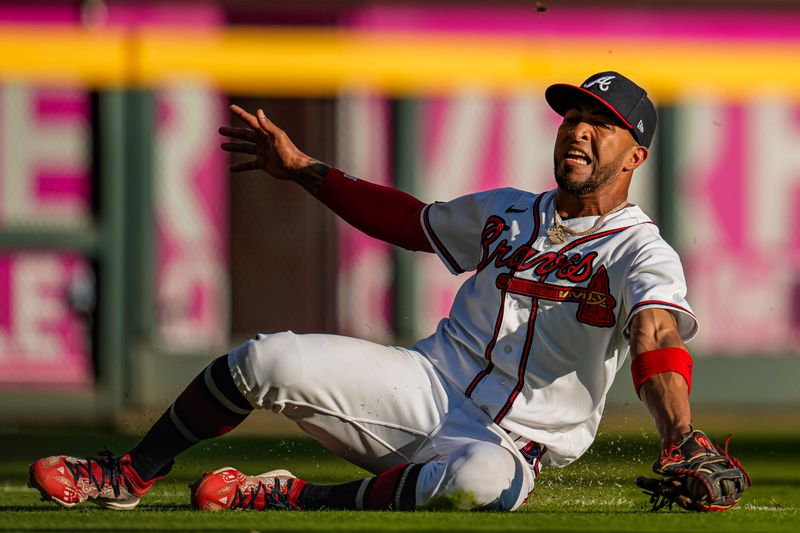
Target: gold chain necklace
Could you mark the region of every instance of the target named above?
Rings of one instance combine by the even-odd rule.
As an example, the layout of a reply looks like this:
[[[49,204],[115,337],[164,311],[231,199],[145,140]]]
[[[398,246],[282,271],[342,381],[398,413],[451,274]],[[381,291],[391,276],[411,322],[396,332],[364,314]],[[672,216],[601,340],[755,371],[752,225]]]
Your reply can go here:
[[[577,237],[589,235],[600,229],[608,216],[621,210],[629,204],[626,198],[622,203],[601,215],[595,225],[587,230],[581,231],[576,231],[564,225],[554,201],[554,210],[553,225],[546,230],[547,236],[551,243],[556,244],[560,244],[564,243],[566,239],[566,235]]]

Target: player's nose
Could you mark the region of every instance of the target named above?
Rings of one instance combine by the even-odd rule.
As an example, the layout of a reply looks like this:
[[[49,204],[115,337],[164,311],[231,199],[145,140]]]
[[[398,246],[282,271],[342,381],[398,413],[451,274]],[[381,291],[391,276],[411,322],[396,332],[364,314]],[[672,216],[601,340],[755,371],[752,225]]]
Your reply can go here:
[[[574,140],[587,141],[590,139],[591,129],[589,124],[585,122],[580,121],[575,123],[569,132],[569,137]]]

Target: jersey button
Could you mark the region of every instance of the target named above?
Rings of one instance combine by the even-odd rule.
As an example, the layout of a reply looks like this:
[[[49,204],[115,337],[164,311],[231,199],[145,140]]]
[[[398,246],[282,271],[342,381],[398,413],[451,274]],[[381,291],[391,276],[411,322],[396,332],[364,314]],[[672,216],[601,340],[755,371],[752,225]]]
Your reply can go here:
[[[507,354],[510,354],[512,351],[512,347],[508,345],[507,344],[504,348],[504,352]]]

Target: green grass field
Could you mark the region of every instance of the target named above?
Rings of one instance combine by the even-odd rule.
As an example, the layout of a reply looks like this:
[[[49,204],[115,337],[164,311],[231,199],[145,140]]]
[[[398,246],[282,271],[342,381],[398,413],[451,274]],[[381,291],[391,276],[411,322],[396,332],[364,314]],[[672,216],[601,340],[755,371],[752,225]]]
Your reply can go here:
[[[136,510],[125,512],[106,511],[89,504],[66,511],[51,503],[40,502],[36,491],[26,487],[28,463],[38,457],[55,453],[94,454],[104,446],[121,452],[136,441],[133,437],[108,433],[21,432],[0,434],[0,530],[240,530],[244,531],[373,530],[400,531],[718,531],[800,531],[800,432],[785,429],[779,436],[764,431],[738,432],[731,443],[732,452],[740,458],[755,482],[738,507],[724,513],[700,514],[679,510],[650,513],[647,498],[632,484],[635,476],[647,474],[657,447],[654,437],[627,431],[623,433],[605,430],[588,454],[566,469],[544,468],[530,502],[514,513],[417,512],[413,513],[347,512],[224,512],[212,514],[190,511],[187,484],[196,479],[203,470],[230,465],[252,474],[279,467],[288,467],[297,475],[317,482],[334,483],[362,477],[364,472],[333,456],[309,439],[248,436],[230,436],[200,445],[180,458],[170,478],[158,484]],[[726,435],[714,433],[713,438],[722,439]]]

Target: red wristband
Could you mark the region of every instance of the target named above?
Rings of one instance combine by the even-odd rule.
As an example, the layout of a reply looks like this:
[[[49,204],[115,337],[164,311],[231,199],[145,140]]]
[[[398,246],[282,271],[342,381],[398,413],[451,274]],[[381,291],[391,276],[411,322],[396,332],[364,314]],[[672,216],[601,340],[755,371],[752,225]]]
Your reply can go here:
[[[666,372],[675,372],[683,376],[687,384],[689,393],[691,393],[693,363],[691,355],[685,350],[681,348],[669,347],[641,353],[633,359],[631,369],[635,390],[638,396],[642,384],[655,375]]]

